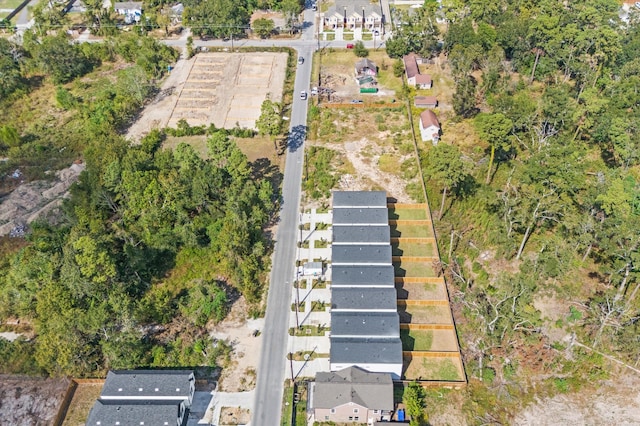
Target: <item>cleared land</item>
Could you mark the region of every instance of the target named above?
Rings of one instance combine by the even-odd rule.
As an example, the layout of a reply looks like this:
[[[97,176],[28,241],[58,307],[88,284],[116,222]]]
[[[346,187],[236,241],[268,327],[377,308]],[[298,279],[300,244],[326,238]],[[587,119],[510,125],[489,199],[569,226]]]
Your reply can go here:
[[[457,341],[455,339],[455,335],[449,330],[411,330],[403,329],[400,331],[400,335],[403,346],[403,350],[416,351],[458,351]]]
[[[0,381],[0,423],[4,425],[36,426],[52,424],[57,414],[65,393],[69,384],[69,379],[44,379],[21,377],[2,377]]]
[[[455,381],[459,381],[464,380],[464,376],[459,358],[455,357],[416,357],[404,356],[404,367],[405,365],[404,377],[422,380]]]
[[[272,100],[281,101],[288,57],[288,53],[260,52],[251,53],[201,53],[190,59],[179,61],[165,82],[158,97],[145,108],[139,120],[129,129],[128,137],[136,141],[155,128],[176,127],[178,121],[184,119],[192,126],[213,124],[220,128],[231,128],[238,127],[255,128],[255,123],[259,116],[262,102],[269,96]]]
[[[403,300],[407,299],[416,300],[447,300],[447,294],[443,283],[398,283],[396,286],[398,299]]]
[[[87,384],[83,383],[79,383],[76,389],[72,400],[69,406],[66,416],[62,425],[65,426],[82,426],[85,424],[91,408],[100,394],[102,387],[102,383],[93,383]]]
[[[400,316],[400,323],[421,324],[452,324],[450,310],[448,305],[440,306],[428,306],[411,305],[407,306],[398,306],[398,312]]]

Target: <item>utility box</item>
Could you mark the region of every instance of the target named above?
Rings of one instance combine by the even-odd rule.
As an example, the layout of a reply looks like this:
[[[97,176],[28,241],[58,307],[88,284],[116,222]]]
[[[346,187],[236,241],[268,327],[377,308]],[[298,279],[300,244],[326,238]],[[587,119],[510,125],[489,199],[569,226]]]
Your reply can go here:
[[[378,88],[372,87],[368,87],[370,88],[360,88],[360,93],[376,93],[378,92]]]

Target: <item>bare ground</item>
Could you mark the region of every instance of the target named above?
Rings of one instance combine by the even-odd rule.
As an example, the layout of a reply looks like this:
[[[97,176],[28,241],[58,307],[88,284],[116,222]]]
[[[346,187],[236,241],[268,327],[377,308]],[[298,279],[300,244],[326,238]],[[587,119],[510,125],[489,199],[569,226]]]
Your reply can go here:
[[[231,345],[233,349],[230,359],[230,363],[224,367],[218,381],[218,390],[225,392],[239,392],[254,389],[257,369],[260,355],[262,339],[261,335],[254,336],[255,330],[262,331],[265,319],[246,320],[247,308],[245,300],[241,297],[234,303],[229,314],[226,319],[214,327],[210,332],[213,337],[220,339],[226,339]]]
[[[55,418],[69,383],[69,379],[44,379],[24,377],[4,376],[0,378],[0,424],[7,425],[34,426],[51,425]]]

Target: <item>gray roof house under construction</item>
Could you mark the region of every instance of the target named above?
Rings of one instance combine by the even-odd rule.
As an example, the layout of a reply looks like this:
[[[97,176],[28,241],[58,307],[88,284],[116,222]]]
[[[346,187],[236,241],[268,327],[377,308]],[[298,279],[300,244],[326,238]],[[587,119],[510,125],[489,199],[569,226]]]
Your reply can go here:
[[[402,346],[399,336],[399,320],[392,262],[386,193],[382,191],[357,191],[353,192],[333,191],[333,216],[331,256],[332,272],[332,291],[330,367],[333,372],[355,366],[374,373],[387,373],[399,380],[402,370]]]

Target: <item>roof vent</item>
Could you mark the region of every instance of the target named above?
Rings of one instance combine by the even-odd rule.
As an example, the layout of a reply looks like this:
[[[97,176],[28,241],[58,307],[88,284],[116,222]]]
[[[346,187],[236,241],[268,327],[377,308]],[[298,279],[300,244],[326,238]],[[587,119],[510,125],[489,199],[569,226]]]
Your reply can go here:
[[[141,388],[137,389],[141,392],[143,391],[143,388]]]
[[[176,392],[179,392],[180,390],[180,388],[176,388]]]
[[[158,392],[159,390],[159,388],[155,388],[155,392]]]
[[[121,392],[122,392],[123,389],[122,388],[118,388],[118,391]]]

